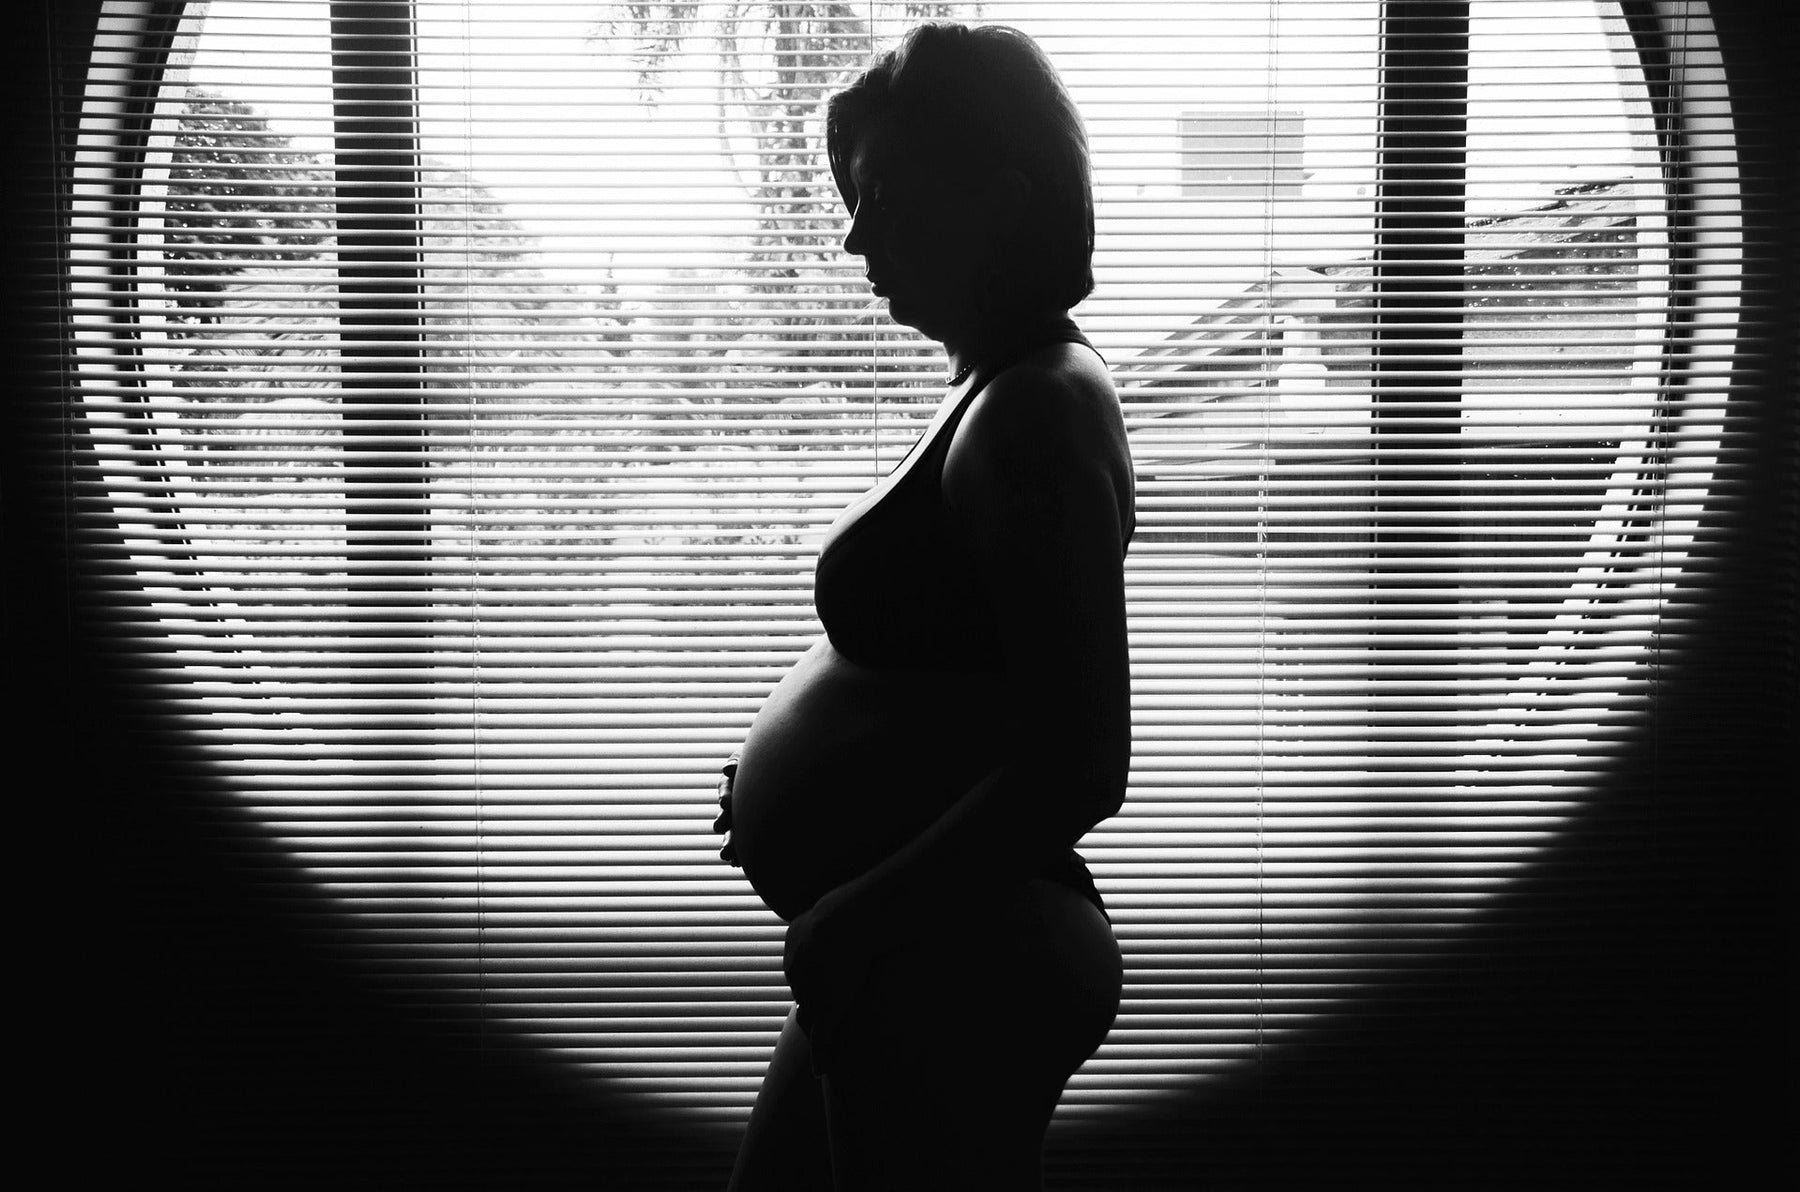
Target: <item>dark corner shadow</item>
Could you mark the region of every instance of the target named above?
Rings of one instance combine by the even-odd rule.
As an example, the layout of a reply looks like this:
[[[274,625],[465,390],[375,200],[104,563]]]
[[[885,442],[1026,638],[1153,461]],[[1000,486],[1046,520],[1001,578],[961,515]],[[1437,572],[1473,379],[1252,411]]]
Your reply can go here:
[[[1138,1170],[1138,1189],[1462,1189],[1727,1188],[1763,1186],[1770,1171],[1791,1170],[1792,1014],[1787,970],[1792,918],[1793,775],[1775,693],[1728,725],[1687,687],[1660,703],[1598,797],[1468,929],[1270,1051],[1268,1057],[1202,1091],[1064,1135],[1064,1188],[1106,1188],[1108,1170]],[[1752,621],[1773,610],[1747,586],[1730,585],[1719,604],[1745,619],[1694,644],[1697,656],[1715,650],[1736,660],[1694,657],[1687,672],[1741,677],[1760,642]],[[1717,731],[1688,737],[1678,725],[1689,720]]]
[[[151,1171],[183,1188],[548,1188],[645,1185],[672,1162],[729,1162],[730,1143],[661,1126],[630,1099],[577,1077],[505,1034],[475,1042],[484,1029],[480,1007],[464,992],[419,986],[402,996],[372,987],[345,946],[357,931],[309,904],[306,878],[247,816],[146,684],[133,683],[123,668],[76,656],[30,686],[45,713],[26,741],[40,763],[28,789],[54,803],[29,837],[40,871],[31,884],[55,911],[30,967],[44,976],[59,1036],[50,1079],[71,1111],[104,1122],[105,1140],[76,1164],[103,1187]]]
[[[726,1170],[736,1139],[676,1128],[503,1034],[484,1039],[481,1009],[466,992],[418,987],[401,996],[374,988],[347,945],[357,933],[323,908],[293,861],[247,813],[163,698],[145,662],[122,648],[119,624],[91,594],[106,543],[74,540],[47,485],[31,484],[28,441],[34,427],[14,435],[5,506],[12,796],[11,847],[24,863],[14,880],[26,942],[14,956],[13,989],[24,992],[32,1106],[61,1137],[73,1124],[92,1132],[86,1143],[58,1148],[59,1186],[113,1188],[147,1179],[186,1189],[543,1189],[650,1186],[674,1167]]]

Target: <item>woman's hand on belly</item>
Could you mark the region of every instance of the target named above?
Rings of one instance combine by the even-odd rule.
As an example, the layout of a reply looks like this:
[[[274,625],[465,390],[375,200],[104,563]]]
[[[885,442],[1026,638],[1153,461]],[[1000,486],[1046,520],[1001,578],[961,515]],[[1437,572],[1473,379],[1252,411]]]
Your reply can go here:
[[[719,857],[734,867],[742,867],[731,837],[732,827],[732,802],[735,776],[739,762],[739,754],[734,753],[722,767],[717,801],[720,810],[712,825],[712,829],[723,836]]]

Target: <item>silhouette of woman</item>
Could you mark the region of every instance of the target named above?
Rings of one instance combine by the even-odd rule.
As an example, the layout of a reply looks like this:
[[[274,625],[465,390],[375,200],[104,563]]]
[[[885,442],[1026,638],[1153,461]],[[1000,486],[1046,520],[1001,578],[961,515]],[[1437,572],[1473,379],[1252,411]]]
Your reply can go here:
[[[1106,368],[1067,314],[1092,289],[1093,207],[1085,131],[1070,98],[1040,47],[1010,27],[920,26],[828,102],[829,165],[853,219],[845,243],[897,320],[942,343],[950,361],[949,393],[910,456],[836,521],[817,561],[814,599],[826,632],[771,693],[720,785],[725,850],[787,927],[783,967],[796,1000],[758,1095],[732,1177],[731,1189],[1038,1189],[1045,1131],[1067,1079],[1102,1041],[1117,1011],[1122,964],[1111,926],[1075,842],[1121,806],[1129,764],[1129,682],[1122,561],[1135,524],[1133,475],[1120,409]]]

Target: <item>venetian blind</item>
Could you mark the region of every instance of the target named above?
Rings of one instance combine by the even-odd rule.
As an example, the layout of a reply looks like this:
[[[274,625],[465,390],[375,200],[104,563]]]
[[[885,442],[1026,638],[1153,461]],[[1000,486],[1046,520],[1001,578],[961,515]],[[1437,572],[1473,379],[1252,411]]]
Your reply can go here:
[[[630,5],[591,2],[216,0],[179,6],[111,5],[87,83],[74,250],[81,512],[121,527],[130,548],[109,570],[114,597],[234,792],[334,907],[377,980],[461,989],[483,1023],[697,1128],[734,1129],[746,1112],[787,1003],[779,972],[781,925],[715,855],[713,782],[763,697],[813,636],[811,556],[834,514],[903,455],[942,392],[942,358],[868,301],[822,157],[817,101],[919,14],[1012,23],[1042,42],[1086,113],[1096,162],[1098,292],[1075,313],[1112,366],[1133,440],[1141,525],[1129,559],[1136,752],[1127,807],[1084,842],[1127,956],[1126,1000],[1114,1033],[1064,1096],[1060,1129],[1232,1075],[1463,928],[1588,799],[1691,614],[1692,538],[1730,461],[1719,449],[1740,276],[1730,121],[1618,4],[1580,0],[894,4]]]

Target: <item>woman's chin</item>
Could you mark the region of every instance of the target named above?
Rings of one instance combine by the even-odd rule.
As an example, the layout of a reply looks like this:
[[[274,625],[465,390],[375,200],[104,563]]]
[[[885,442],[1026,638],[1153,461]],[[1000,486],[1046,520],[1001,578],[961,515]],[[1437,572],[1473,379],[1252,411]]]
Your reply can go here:
[[[946,321],[939,312],[910,301],[903,295],[898,297],[882,291],[878,296],[884,299],[890,318],[894,323],[914,329],[929,339],[942,342],[947,338]]]
[[[911,312],[909,304],[904,296],[897,299],[891,291],[880,289],[873,291],[876,298],[882,302],[892,320],[907,326],[916,326],[914,322],[909,316]]]

